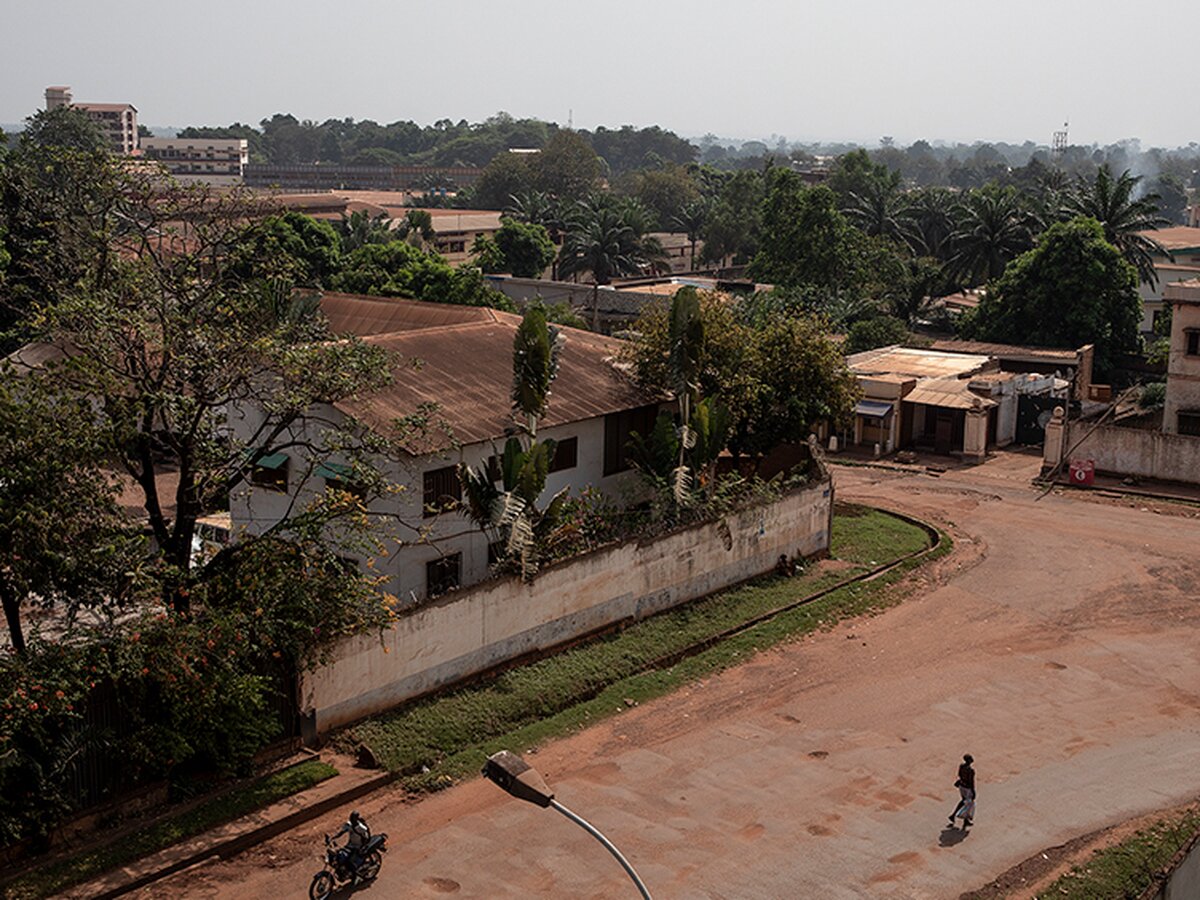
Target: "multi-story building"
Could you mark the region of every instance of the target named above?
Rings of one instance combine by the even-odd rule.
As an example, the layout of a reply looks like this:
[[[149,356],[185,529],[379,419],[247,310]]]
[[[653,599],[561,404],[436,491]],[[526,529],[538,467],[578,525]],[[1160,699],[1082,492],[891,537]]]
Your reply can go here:
[[[1155,254],[1153,262],[1158,281],[1152,285],[1141,283],[1139,289],[1143,302],[1142,332],[1148,335],[1155,331],[1156,321],[1165,314],[1167,304],[1164,300],[1164,292],[1167,285],[1200,278],[1200,227],[1173,226],[1168,228],[1139,232],[1144,236],[1159,242],[1170,255]]]
[[[178,138],[147,137],[141,140],[141,148],[144,156],[165,166],[173,177],[182,182],[203,182],[215,185],[242,184],[244,169],[248,162],[248,141],[244,139]]]
[[[365,501],[370,515],[378,518],[377,538],[387,546],[371,564],[355,557],[353,548],[345,548],[347,565],[366,566],[386,580],[385,588],[399,598],[418,601],[484,580],[499,550],[464,512],[456,464],[463,462],[499,477],[497,459],[508,437],[519,432],[510,412],[513,342],[521,317],[492,309],[343,294],[325,293],[320,302],[333,334],[354,335],[389,352],[400,377],[377,391],[330,406],[320,405],[280,443],[289,448],[258,459],[248,483],[231,493],[230,507],[234,538],[263,534],[331,488],[354,491],[351,461],[336,450],[313,453],[307,448],[321,448],[340,427],[350,423],[389,438],[395,452],[375,460],[381,474],[405,489]],[[631,432],[649,435],[664,397],[642,391],[617,362],[618,341],[589,332],[562,326],[563,343],[548,412],[539,423],[538,437],[557,441],[544,492],[547,499],[566,487],[575,495],[591,487],[615,502],[634,494],[637,482],[632,476]],[[261,425],[261,411],[247,407],[230,415],[236,433],[249,443]],[[428,428],[401,427],[398,422],[431,407]]]
[[[1196,436],[1200,437],[1200,278],[1168,284],[1164,290],[1164,300],[1172,305],[1172,324],[1162,426],[1163,433]]]
[[[123,155],[132,155],[138,148],[138,134],[137,109],[130,103],[104,103],[74,102],[70,86],[50,86],[45,91],[46,110],[52,110],[67,107],[71,107],[84,113],[100,128],[113,152]]]

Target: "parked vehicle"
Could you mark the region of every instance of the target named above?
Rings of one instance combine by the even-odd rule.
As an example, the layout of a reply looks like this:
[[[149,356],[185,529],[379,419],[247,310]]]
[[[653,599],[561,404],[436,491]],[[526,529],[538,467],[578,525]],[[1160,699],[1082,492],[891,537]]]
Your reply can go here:
[[[326,848],[324,859],[324,868],[313,876],[309,890],[310,900],[328,900],[337,885],[358,884],[376,879],[382,866],[382,853],[386,852],[387,833],[381,833],[370,837],[361,852],[361,862],[356,870],[350,865],[351,855],[349,848],[335,846],[329,835],[324,836]]]

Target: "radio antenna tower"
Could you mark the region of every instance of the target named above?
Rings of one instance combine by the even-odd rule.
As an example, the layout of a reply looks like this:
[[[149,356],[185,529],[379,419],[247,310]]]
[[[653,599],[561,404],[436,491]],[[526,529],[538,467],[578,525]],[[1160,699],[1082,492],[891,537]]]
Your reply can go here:
[[[1052,151],[1052,156],[1055,161],[1061,161],[1064,155],[1068,145],[1068,134],[1069,120],[1064,122],[1063,130],[1053,132]]]

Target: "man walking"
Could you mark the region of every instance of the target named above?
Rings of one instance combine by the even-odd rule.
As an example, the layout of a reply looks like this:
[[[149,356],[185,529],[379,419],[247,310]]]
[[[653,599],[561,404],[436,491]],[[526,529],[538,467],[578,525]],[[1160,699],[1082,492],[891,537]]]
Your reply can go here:
[[[958,777],[955,783],[960,792],[961,799],[949,818],[950,827],[954,826],[956,818],[961,816],[964,828],[971,826],[975,812],[975,772],[973,768],[973,757],[969,754],[965,754],[963,760],[958,769]]]

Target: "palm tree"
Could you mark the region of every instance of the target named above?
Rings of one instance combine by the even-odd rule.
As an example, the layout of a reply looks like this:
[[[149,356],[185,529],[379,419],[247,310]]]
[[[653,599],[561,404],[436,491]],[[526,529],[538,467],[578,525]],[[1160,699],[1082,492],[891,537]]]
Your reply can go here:
[[[708,218],[708,206],[703,200],[695,200],[683,206],[679,213],[671,218],[671,226],[686,234],[690,244],[690,270],[695,271],[696,255],[696,246]]]
[[[656,249],[631,227],[620,212],[610,204],[594,202],[580,203],[569,223],[560,258],[559,273],[564,276],[590,273],[594,285],[592,301],[592,329],[598,331],[598,290],[600,285],[609,285],[614,278],[636,274],[652,262]],[[660,244],[657,249],[660,256],[663,250]]]
[[[957,201],[955,193],[943,188],[929,188],[915,192],[909,196],[906,213],[910,224],[910,247],[916,255],[926,256],[945,261],[948,255],[950,236],[955,229],[954,211]]]
[[[1104,165],[1099,170],[1094,181],[1079,180],[1074,189],[1067,194],[1061,211],[1065,218],[1087,216],[1095,219],[1104,227],[1105,236],[1137,270],[1141,281],[1150,286],[1157,284],[1157,274],[1154,267],[1154,256],[1170,257],[1169,251],[1159,242],[1143,233],[1171,224],[1159,212],[1158,193],[1149,193],[1134,199],[1141,176],[1133,176],[1127,169],[1115,180],[1108,166]]]
[[[557,246],[562,245],[563,234],[566,229],[561,204],[547,192],[530,189],[510,195],[510,203],[505,209],[504,214],[520,221],[544,227],[553,243]],[[557,281],[559,261],[557,257],[552,261],[551,279]]]
[[[428,211],[421,209],[410,209],[403,218],[399,220],[394,229],[396,237],[419,249],[423,249],[433,242],[436,237],[431,215]]]
[[[892,238],[909,245],[912,241],[912,223],[908,215],[908,210],[896,185],[889,180],[875,180],[869,182],[860,193],[850,192],[847,205],[841,212],[867,235]]]
[[[951,251],[948,267],[952,275],[972,287],[1000,276],[1009,261],[1032,247],[1034,234],[1039,224],[1034,216],[1022,206],[1015,190],[992,185],[968,193],[956,209],[958,222],[949,239]]]
[[[348,217],[344,212],[336,228],[339,234],[343,253],[348,253],[365,245],[375,243],[385,243],[393,238],[387,227],[387,217],[384,213],[371,218],[365,210],[355,210]]]

